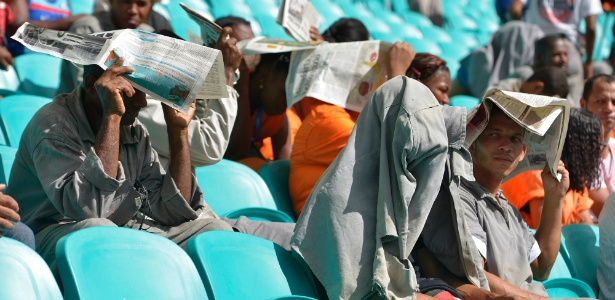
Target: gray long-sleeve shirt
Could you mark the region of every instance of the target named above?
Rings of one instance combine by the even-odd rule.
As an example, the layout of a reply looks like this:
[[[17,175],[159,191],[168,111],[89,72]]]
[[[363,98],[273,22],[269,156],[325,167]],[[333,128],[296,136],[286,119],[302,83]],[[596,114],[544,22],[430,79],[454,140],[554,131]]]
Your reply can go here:
[[[164,225],[176,225],[189,220],[195,219],[200,215],[215,217],[215,215],[205,203],[201,191],[193,177],[191,197],[188,202],[183,198],[172,178],[161,165],[156,152],[152,149],[148,132],[138,120],[130,126],[122,126],[120,133],[120,147],[117,177],[112,179],[104,171],[103,166],[94,149],[95,138],[85,114],[80,89],[76,89],[70,94],[59,95],[54,101],[39,110],[25,129],[11,173],[11,183],[6,193],[11,195],[19,202],[21,219],[36,232],[49,225],[57,223],[64,219],[81,220],[89,218],[108,218],[120,226],[133,217],[138,210]],[[146,193],[138,190],[137,186],[142,186]]]

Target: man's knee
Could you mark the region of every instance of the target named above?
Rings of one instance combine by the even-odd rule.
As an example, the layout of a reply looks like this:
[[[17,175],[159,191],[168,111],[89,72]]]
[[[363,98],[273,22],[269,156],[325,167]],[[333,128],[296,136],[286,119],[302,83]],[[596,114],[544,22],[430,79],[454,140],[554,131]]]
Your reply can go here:
[[[191,221],[192,222],[196,223],[195,225],[201,228],[200,232],[210,231],[215,230],[223,230],[232,231],[233,229],[228,223],[223,221],[223,220],[212,218],[208,218],[206,219],[199,219]]]
[[[76,230],[92,227],[103,226],[117,226],[116,224],[109,220],[105,218],[89,218],[91,219],[86,219],[78,222],[74,224],[73,231]]]

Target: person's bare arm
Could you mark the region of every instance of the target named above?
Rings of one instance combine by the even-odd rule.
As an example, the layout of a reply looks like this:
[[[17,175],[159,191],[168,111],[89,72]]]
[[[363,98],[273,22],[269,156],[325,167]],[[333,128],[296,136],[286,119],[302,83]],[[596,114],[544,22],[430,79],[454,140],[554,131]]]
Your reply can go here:
[[[523,10],[524,4],[521,0],[514,0],[511,4],[509,8],[509,10],[512,20],[519,20],[521,19]]]
[[[274,157],[275,160],[284,159],[289,159],[292,151],[292,142],[290,126],[289,121],[285,114],[284,122],[282,126],[278,132],[274,135],[271,138]]]
[[[20,217],[17,213],[19,209],[18,204],[12,197],[4,194],[2,192],[6,186],[5,184],[0,184],[0,229],[13,230],[14,226],[13,222],[20,222]],[[1,231],[0,230],[0,238],[4,232]]]
[[[594,202],[592,206],[592,211],[596,217],[599,217],[603,207],[609,195],[608,189],[606,188],[601,188],[599,189],[593,190],[589,190],[589,196]]]
[[[523,290],[515,286],[493,274],[486,271],[483,273],[485,273],[491,292],[495,293],[499,295],[508,295],[514,299],[544,299],[545,297]]]
[[[405,75],[407,70],[411,64],[417,52],[413,49],[412,45],[405,42],[396,42],[389,51],[389,79],[393,78],[400,75]]]
[[[595,225],[592,219],[591,214],[589,209],[587,209],[582,211],[578,214],[581,219],[581,224]]]
[[[310,37],[312,41],[321,42],[325,41],[324,40],[324,39],[320,34],[318,31],[318,28],[314,27],[315,26],[310,26],[310,31],[309,29],[310,35]]]
[[[167,126],[167,130],[170,150],[170,160],[169,169],[174,182],[185,200],[190,203],[192,191],[192,172],[188,136],[188,126],[194,114],[196,108],[194,101],[189,109],[186,115],[168,106],[161,103],[163,106],[164,115]]]
[[[596,16],[592,15],[585,18],[586,29],[585,36],[586,61],[583,63],[584,79],[587,79],[592,76],[593,72],[592,68],[593,54],[596,36]]]
[[[540,280],[544,280],[548,278],[552,267],[559,252],[562,223],[562,210],[564,198],[569,186],[569,175],[562,162],[560,161],[557,169],[558,173],[562,175],[560,182],[551,175],[548,165],[547,163],[541,175],[543,181],[544,191],[544,197],[542,213],[535,237],[540,247],[541,253],[530,265],[535,279]]]
[[[104,168],[105,173],[112,178],[117,178],[119,152],[120,126],[120,121],[125,111],[122,94],[131,97],[136,93],[131,84],[121,75],[125,73],[131,73],[135,71],[132,67],[122,66],[124,59],[120,58],[99,77],[94,84],[95,91],[97,93],[103,109],[103,118],[97,134],[94,149]]]

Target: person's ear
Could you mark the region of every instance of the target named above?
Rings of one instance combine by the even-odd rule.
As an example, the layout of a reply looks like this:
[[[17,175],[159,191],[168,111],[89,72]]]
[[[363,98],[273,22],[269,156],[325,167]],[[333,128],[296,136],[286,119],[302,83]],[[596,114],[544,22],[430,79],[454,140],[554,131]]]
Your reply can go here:
[[[525,81],[527,82],[522,83],[521,90],[522,92],[532,94],[538,95],[542,95],[544,90],[544,83],[541,81],[535,81],[529,82]]]
[[[580,101],[580,105],[582,109],[587,109],[587,101],[583,98],[581,98]]]

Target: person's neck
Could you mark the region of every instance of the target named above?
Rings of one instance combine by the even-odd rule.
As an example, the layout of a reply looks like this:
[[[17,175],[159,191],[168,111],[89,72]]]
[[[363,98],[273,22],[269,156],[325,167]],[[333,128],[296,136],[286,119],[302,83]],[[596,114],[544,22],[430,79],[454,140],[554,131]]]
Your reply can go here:
[[[261,104],[260,93],[262,80],[258,79],[261,75],[258,70],[250,74],[249,88],[248,86],[250,107],[251,115],[255,113],[255,112]]]
[[[502,178],[498,178],[493,176],[492,174],[488,174],[483,172],[476,172],[475,170],[474,174],[475,180],[482,186],[489,191],[490,194],[495,198],[497,197],[497,193],[502,182]]]

